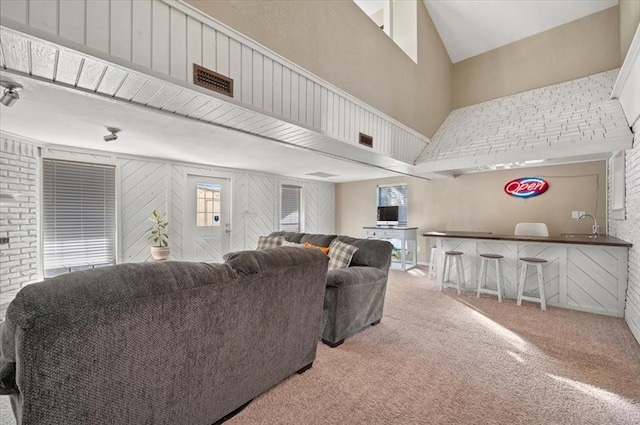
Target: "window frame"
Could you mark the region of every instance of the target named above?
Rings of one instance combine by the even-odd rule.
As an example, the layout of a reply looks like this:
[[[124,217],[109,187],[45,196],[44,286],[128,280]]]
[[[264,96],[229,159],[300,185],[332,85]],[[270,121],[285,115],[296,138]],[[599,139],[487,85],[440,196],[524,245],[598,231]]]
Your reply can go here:
[[[299,208],[298,231],[295,233],[303,233],[305,230],[305,217],[304,194],[304,186],[300,184],[282,183],[279,186],[278,219],[278,229],[281,231],[286,231],[283,228],[282,216],[283,206],[283,189],[288,188],[297,188],[299,191]]]
[[[37,227],[38,237],[38,280],[45,280],[44,255],[44,160],[51,160],[76,162],[102,166],[112,166],[115,170],[115,226],[116,230],[115,241],[115,264],[122,264],[122,245],[121,222],[121,167],[116,155],[108,154],[99,156],[99,158],[81,149],[73,150],[63,150],[51,149],[47,147],[40,147],[40,157],[38,163],[38,185],[37,183],[38,197],[37,213],[38,219]]]
[[[406,220],[405,221],[399,220],[398,227],[399,226],[408,226],[408,214],[409,198],[408,183],[395,183],[393,184],[381,184],[376,186],[376,209],[380,206],[393,206],[391,205],[380,205],[380,188],[397,187],[405,187],[406,196],[405,199],[405,203],[404,207]],[[399,219],[403,213],[399,212]]]

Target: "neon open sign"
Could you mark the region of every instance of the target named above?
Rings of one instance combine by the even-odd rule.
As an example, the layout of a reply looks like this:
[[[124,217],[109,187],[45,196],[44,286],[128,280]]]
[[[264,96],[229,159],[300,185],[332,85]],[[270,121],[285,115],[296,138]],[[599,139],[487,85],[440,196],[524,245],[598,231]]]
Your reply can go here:
[[[510,195],[521,198],[528,198],[539,195],[547,191],[549,185],[546,181],[540,178],[532,177],[526,177],[513,180],[507,183],[504,188],[505,192]]]

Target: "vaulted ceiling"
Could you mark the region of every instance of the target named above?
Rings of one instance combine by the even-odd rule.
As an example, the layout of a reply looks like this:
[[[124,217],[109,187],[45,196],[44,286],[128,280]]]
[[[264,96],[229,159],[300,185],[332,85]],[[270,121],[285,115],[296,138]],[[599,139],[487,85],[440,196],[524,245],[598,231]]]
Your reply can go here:
[[[520,0],[516,1],[494,0],[423,0],[453,63],[458,62],[491,50],[517,41],[614,6],[618,4],[618,0]]]

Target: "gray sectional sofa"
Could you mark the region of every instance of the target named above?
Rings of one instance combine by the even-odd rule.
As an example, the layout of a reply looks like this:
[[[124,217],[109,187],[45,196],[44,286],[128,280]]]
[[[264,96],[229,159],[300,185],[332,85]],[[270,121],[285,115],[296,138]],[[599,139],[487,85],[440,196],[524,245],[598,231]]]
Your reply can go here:
[[[9,395],[19,424],[89,425],[94,424],[172,424],[208,425],[224,420],[251,400],[293,373],[307,370],[315,359],[326,283],[327,257],[319,251],[283,247],[265,251],[244,251],[230,254],[224,264],[173,262],[126,264],[68,274],[23,288],[8,308],[6,319],[0,326],[0,394]]]
[[[352,258],[350,266],[344,269],[329,270],[327,274],[327,286],[324,298],[324,304],[321,331],[321,338],[323,342],[331,347],[335,347],[343,343],[345,338],[370,325],[377,325],[382,317],[387,283],[393,245],[386,241],[371,239],[360,239],[344,236],[298,233],[286,232],[273,232],[270,236],[284,236],[287,241],[298,243],[308,242],[314,245],[326,247],[336,238],[341,241],[359,248]]]

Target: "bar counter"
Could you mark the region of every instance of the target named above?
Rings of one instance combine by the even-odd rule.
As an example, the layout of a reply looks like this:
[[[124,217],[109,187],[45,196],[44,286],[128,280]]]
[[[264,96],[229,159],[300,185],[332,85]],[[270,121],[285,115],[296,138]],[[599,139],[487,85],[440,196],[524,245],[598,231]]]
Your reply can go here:
[[[547,260],[543,268],[543,272],[548,305],[613,316],[624,317],[624,311],[627,283],[627,272],[628,250],[633,244],[610,236],[595,236],[580,234],[567,234],[558,236],[542,237],[500,235],[484,232],[428,231],[423,236],[437,238],[437,272],[438,282],[443,276],[443,251],[463,251],[464,277],[463,289],[475,292],[477,279],[480,273],[480,254],[487,253],[502,255],[501,266],[503,273],[503,282],[506,297],[515,299],[517,294],[517,284],[522,265],[518,259],[522,257],[535,257]],[[537,296],[538,292],[534,269],[530,267],[525,292]],[[495,288],[496,272],[491,261],[487,276],[487,288]],[[458,279],[455,270],[451,270],[452,280]]]

